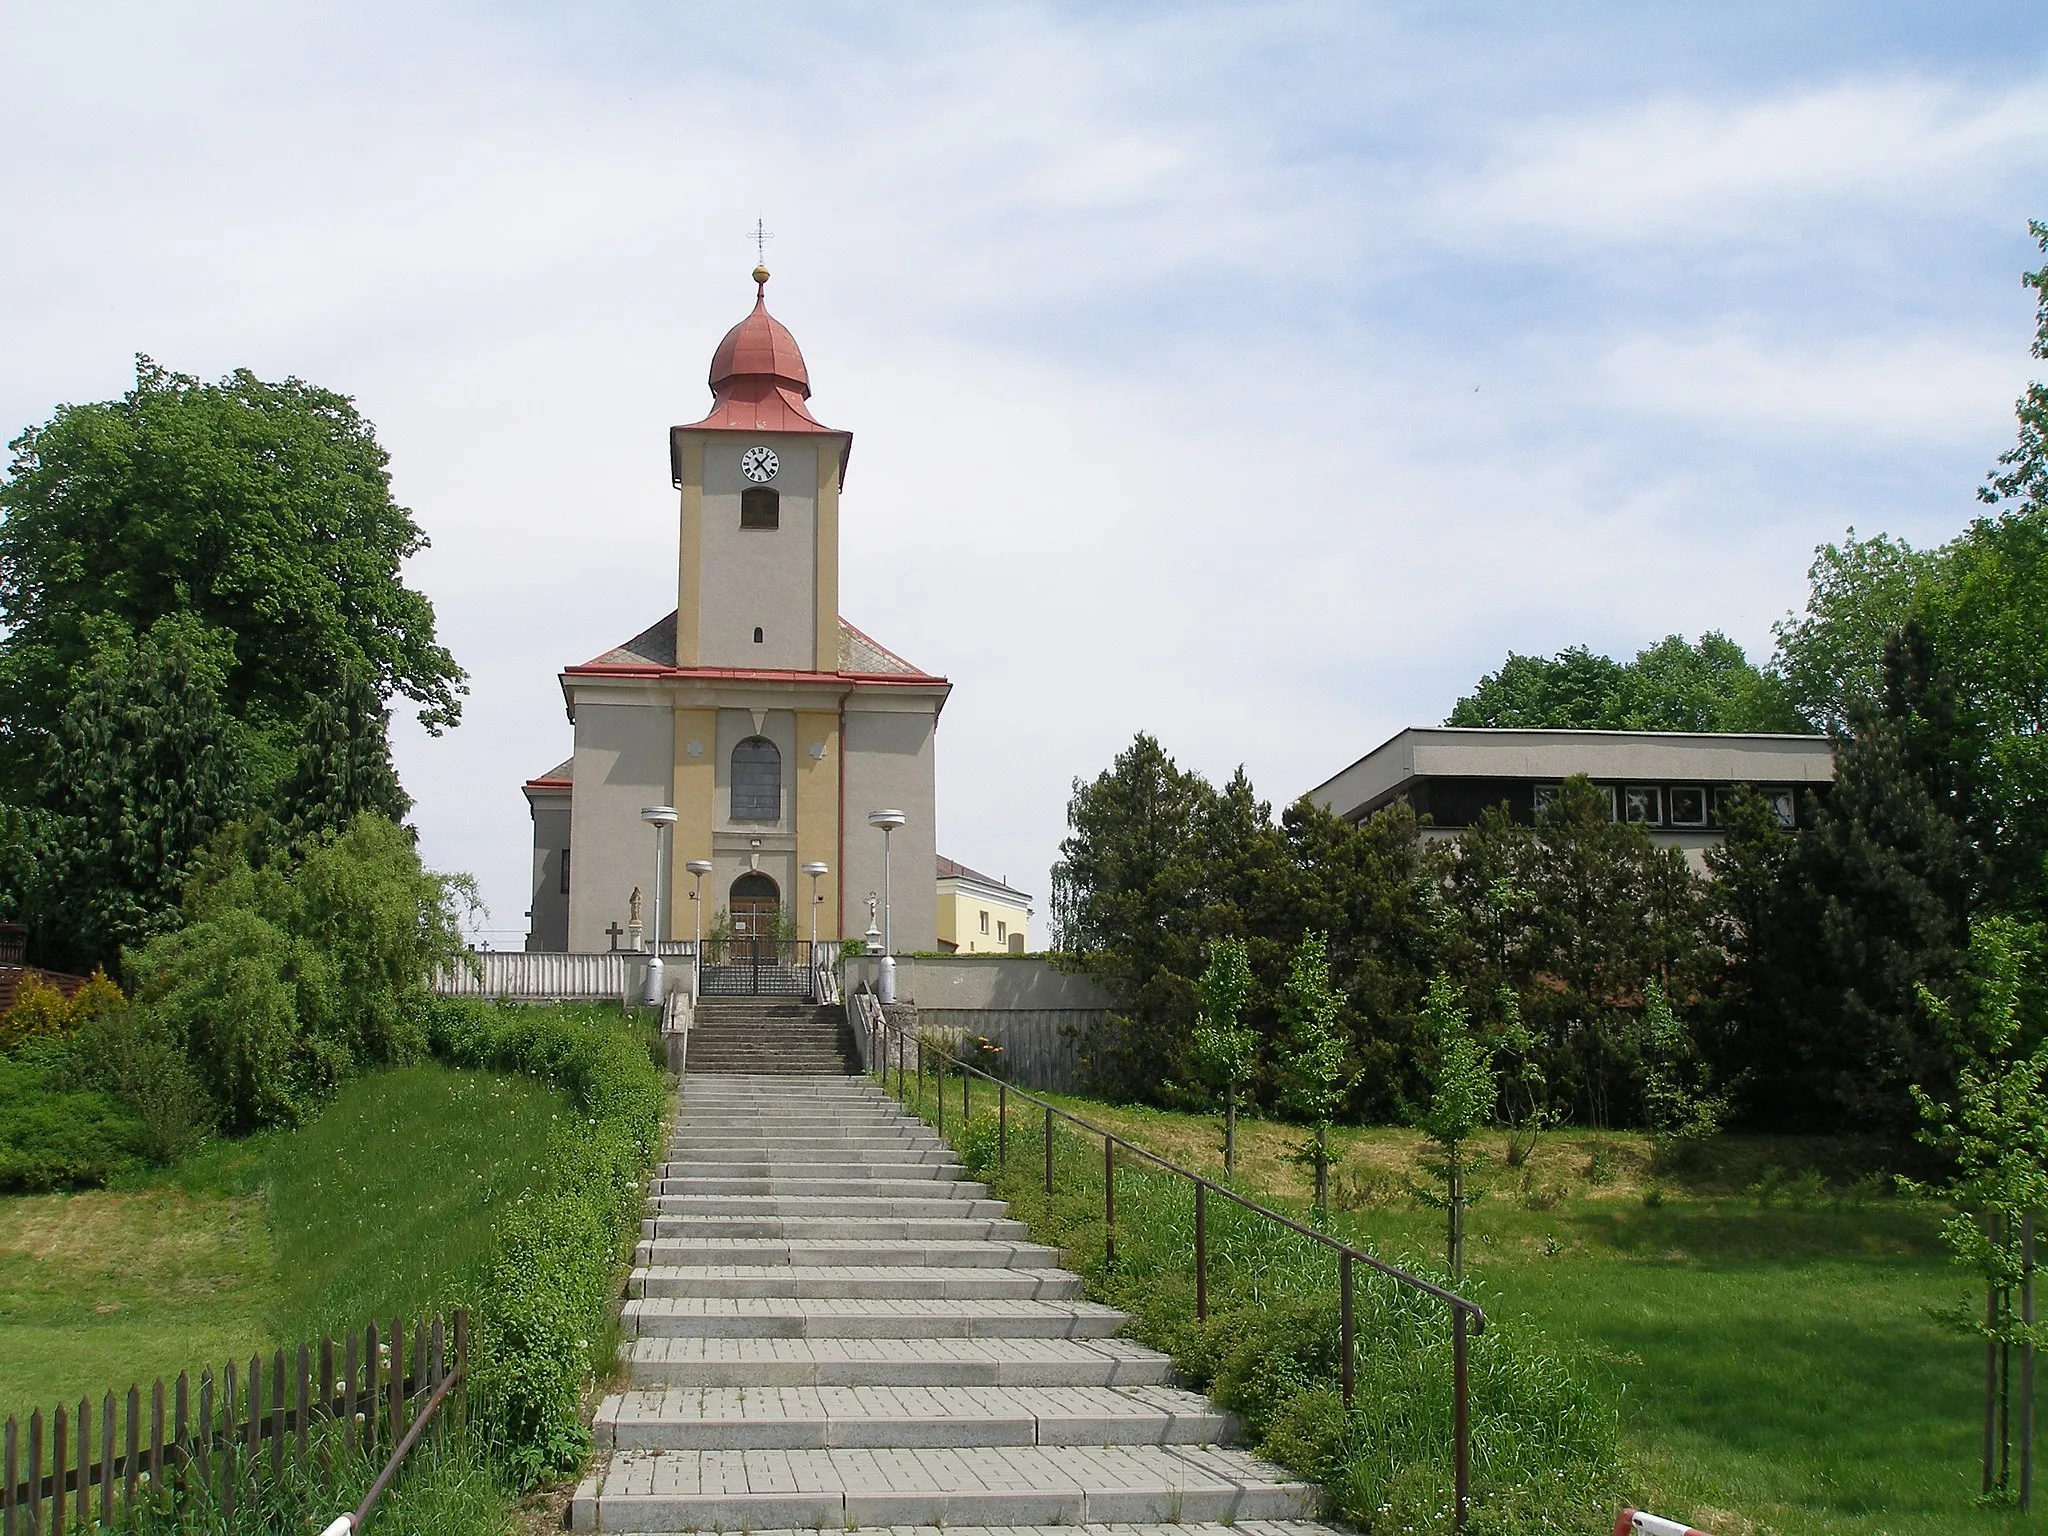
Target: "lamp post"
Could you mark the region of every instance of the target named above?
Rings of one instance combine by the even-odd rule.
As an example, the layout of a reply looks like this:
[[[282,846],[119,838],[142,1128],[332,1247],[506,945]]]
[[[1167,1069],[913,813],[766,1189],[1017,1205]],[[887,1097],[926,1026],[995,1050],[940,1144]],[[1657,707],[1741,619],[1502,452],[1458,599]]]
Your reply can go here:
[[[693,875],[694,881],[691,897],[693,904],[693,944],[701,946],[701,883],[704,876],[712,872],[714,866],[709,860],[689,860],[685,866],[686,871]]]
[[[870,825],[881,830],[884,837],[883,932],[883,954],[881,960],[878,993],[880,1001],[886,1004],[895,1002],[895,967],[891,915],[891,833],[905,824],[907,819],[903,811],[896,809],[882,809],[870,812],[867,819]]]
[[[642,808],[639,814],[642,820],[653,827],[655,834],[655,870],[650,952],[642,1001],[648,1006],[661,1007],[664,1000],[664,974],[660,951],[663,929],[663,893],[668,831],[679,818],[673,806],[657,805]]]
[[[697,859],[686,862],[685,870],[693,875],[693,888],[690,899],[693,905],[693,939],[690,993],[693,1003],[699,995],[702,969],[701,944],[701,885],[703,877],[712,872],[714,865],[709,860]]]
[[[800,872],[810,877],[813,885],[812,919],[811,926],[812,963],[816,965],[817,921],[817,909],[823,898],[819,891],[818,884],[819,880],[830,872],[828,865],[823,862],[814,861],[801,865]]]

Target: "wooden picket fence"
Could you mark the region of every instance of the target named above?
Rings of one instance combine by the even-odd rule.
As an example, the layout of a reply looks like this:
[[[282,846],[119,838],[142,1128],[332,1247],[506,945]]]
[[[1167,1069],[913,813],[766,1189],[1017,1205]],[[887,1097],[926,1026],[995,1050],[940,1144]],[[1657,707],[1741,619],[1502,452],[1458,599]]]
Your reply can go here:
[[[95,1415],[90,1400],[82,1397],[73,1413],[60,1404],[47,1421],[38,1409],[25,1425],[9,1416],[0,1445],[0,1536],[86,1536],[94,1523],[111,1530],[117,1515],[150,1503],[213,1502],[224,1525],[234,1526],[238,1505],[251,1517],[260,1482],[314,1466],[331,1476],[336,1439],[345,1457],[392,1452],[354,1521],[361,1520],[444,1402],[458,1400],[469,1348],[467,1311],[459,1308],[448,1317],[421,1320],[408,1332],[396,1317],[382,1333],[374,1323],[342,1340],[276,1350],[267,1367],[261,1355],[251,1357],[242,1373],[230,1360],[219,1377],[202,1370],[195,1386],[184,1373],[167,1389],[164,1380],[105,1394]]]

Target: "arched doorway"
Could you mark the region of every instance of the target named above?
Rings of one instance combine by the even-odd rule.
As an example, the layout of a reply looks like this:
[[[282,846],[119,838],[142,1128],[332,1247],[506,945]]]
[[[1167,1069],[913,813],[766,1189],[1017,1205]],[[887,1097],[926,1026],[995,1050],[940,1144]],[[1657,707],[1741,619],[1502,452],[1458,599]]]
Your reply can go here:
[[[778,952],[780,905],[779,887],[772,878],[756,870],[738,876],[729,890],[728,910],[731,919],[736,959],[756,962],[773,960]]]

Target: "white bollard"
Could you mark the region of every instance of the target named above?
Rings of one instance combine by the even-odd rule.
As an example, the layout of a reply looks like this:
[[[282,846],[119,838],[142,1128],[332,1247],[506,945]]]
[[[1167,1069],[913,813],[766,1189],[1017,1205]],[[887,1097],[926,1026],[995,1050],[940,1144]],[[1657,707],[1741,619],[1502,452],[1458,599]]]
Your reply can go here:
[[[1644,1512],[1624,1508],[1618,1515],[1614,1527],[1615,1536],[1668,1536],[1708,1536],[1682,1523]]]

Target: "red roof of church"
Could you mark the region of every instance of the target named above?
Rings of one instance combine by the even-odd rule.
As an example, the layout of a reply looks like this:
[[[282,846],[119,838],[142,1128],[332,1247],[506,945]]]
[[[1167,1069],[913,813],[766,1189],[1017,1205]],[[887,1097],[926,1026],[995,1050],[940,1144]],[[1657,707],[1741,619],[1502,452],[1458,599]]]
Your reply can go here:
[[[704,419],[673,430],[769,431],[793,433],[836,433],[813,418],[804,404],[811,394],[806,365],[794,337],[765,310],[766,268],[756,268],[757,300],[752,312],[727,333],[714,353],[708,380],[715,401]]]

